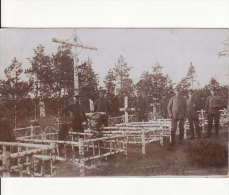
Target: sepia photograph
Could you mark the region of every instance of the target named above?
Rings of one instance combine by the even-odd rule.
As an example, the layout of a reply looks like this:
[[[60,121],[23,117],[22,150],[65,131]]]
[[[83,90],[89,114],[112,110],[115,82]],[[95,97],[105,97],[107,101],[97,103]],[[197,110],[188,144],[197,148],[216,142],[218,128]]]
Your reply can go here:
[[[228,133],[229,117],[228,113],[229,57],[229,30],[224,28],[209,29],[173,28],[42,28],[31,29],[20,28],[2,28],[0,32],[0,177],[48,177],[131,176],[164,177],[179,176],[186,177],[209,176],[226,177],[228,173]]]

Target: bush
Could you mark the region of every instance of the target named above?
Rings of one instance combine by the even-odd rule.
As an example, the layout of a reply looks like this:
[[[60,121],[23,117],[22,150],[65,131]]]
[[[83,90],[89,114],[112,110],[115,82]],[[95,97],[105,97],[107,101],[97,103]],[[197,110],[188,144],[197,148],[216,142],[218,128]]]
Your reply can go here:
[[[201,142],[192,143],[188,149],[187,150],[187,156],[189,161],[198,165],[198,166],[205,167],[210,167],[208,166],[217,167],[227,165],[228,161],[228,155],[227,148],[217,143],[211,142],[210,141],[206,142],[201,141]]]

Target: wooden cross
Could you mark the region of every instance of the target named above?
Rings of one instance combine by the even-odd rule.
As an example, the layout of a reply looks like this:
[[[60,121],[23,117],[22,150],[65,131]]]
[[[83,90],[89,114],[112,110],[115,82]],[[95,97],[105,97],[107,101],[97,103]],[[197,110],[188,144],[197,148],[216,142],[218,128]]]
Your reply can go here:
[[[129,97],[125,96],[124,101],[124,108],[120,108],[119,110],[125,113],[125,123],[128,123],[128,112],[133,111],[135,111],[135,108],[128,108],[128,98]]]
[[[93,47],[89,47],[82,44],[78,43],[78,39],[79,39],[76,33],[76,31],[74,31],[74,35],[73,42],[66,41],[62,40],[59,40],[55,38],[52,39],[53,42],[59,43],[67,45],[71,45],[69,46],[73,47],[73,51],[72,51],[74,63],[74,95],[77,96],[79,95],[79,84],[78,71],[79,73],[78,68],[78,64],[79,60],[78,57],[77,48],[87,49],[94,50],[98,50],[97,48]]]

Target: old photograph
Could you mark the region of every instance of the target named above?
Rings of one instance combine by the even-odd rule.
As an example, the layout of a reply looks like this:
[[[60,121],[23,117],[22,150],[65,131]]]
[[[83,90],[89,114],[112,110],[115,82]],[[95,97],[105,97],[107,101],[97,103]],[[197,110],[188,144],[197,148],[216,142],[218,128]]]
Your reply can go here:
[[[228,129],[229,117],[228,113],[229,55],[229,29],[222,29],[130,28],[88,28],[66,29],[57,28],[41,29],[6,28],[0,30],[0,177],[60,177],[115,176],[184,176],[218,176],[225,177],[228,173]]]

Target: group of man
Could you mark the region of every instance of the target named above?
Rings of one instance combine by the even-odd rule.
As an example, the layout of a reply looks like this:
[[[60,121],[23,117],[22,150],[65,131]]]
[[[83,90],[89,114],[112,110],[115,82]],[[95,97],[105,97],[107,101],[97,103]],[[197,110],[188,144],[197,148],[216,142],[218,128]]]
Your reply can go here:
[[[194,128],[199,139],[201,136],[201,128],[199,124],[199,115],[198,111],[201,108],[199,100],[195,94],[191,89],[188,93],[188,98],[186,99],[176,90],[173,91],[175,92],[171,92],[168,97],[163,97],[160,105],[161,114],[163,118],[172,118],[171,141],[171,145],[175,145],[175,136],[178,123],[179,125],[179,143],[183,145],[184,133],[184,125],[185,119],[189,119],[188,120],[190,127],[190,139],[194,139],[195,135]],[[205,111],[207,115],[208,123],[207,133],[205,137],[207,138],[211,137],[211,133],[213,121],[214,119],[215,127],[215,135],[218,136],[219,128],[220,111],[219,111],[222,107],[222,100],[218,93],[217,89],[211,89],[211,95],[207,99],[205,105]],[[67,106],[60,111],[60,116],[61,116],[68,112],[72,112],[72,119],[70,125],[74,131],[82,132],[84,128],[84,125],[87,120],[83,106],[79,100],[79,95],[75,99],[74,103]],[[1,98],[0,101],[0,141],[9,141],[13,140],[12,126],[10,119],[10,114],[5,104],[7,99]],[[95,101],[94,106],[94,112],[101,113],[105,113],[101,118],[103,126],[108,126],[108,121],[110,110],[110,103],[105,96],[105,92],[101,90],[99,98]],[[147,110],[147,103],[140,93],[135,103],[135,114],[138,121],[144,121]],[[61,128],[59,132],[59,139],[66,139],[69,130],[69,126],[65,122]]]
[[[172,118],[171,139],[171,146],[175,146],[175,137],[177,129],[177,125],[179,124],[179,143],[183,145],[184,133],[184,124],[186,119],[188,119],[190,130],[190,139],[194,139],[195,135],[194,128],[198,138],[201,138],[201,134],[202,130],[199,123],[199,114],[198,112],[202,107],[197,95],[191,89],[188,93],[188,98],[186,99],[180,94],[178,90],[174,90],[174,94],[170,94],[171,96],[169,99],[163,98],[161,102],[161,111],[163,118]],[[205,110],[207,117],[208,124],[206,136],[203,138],[210,138],[212,129],[213,119],[215,124],[215,135],[218,136],[219,130],[220,109],[222,108],[222,100],[218,93],[218,90],[215,88],[211,89],[211,95],[207,99],[205,105]]]

